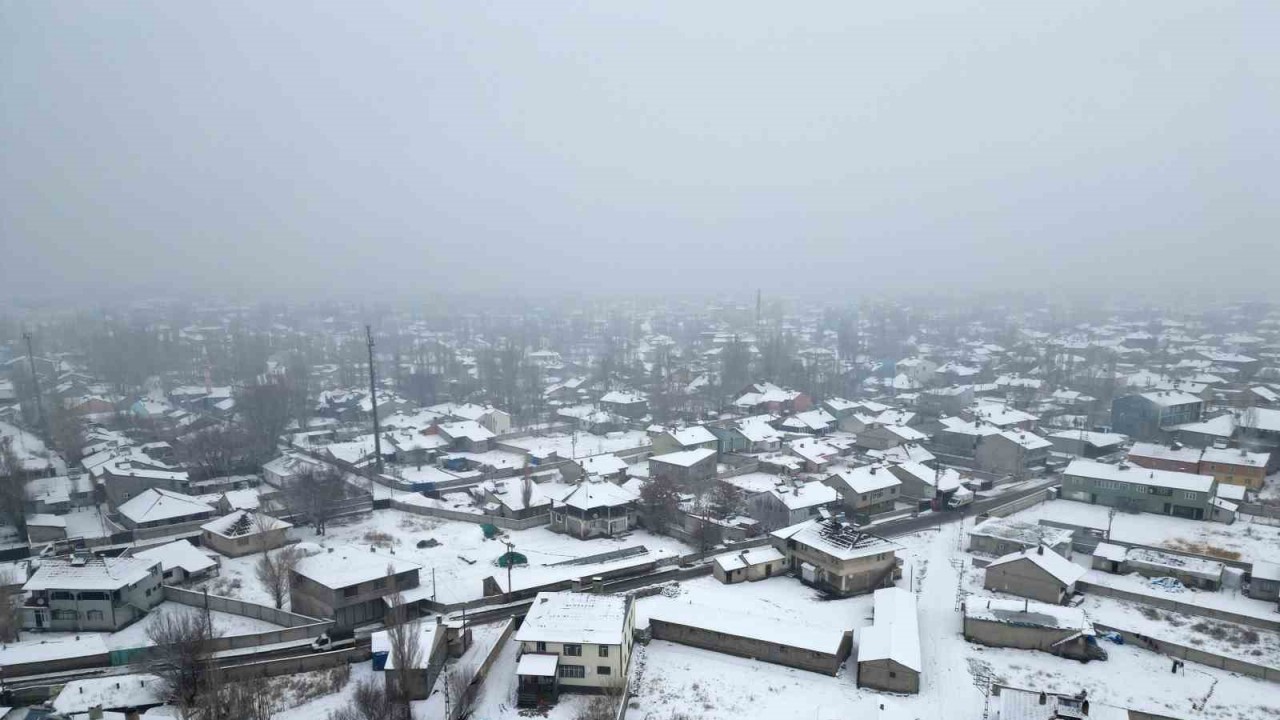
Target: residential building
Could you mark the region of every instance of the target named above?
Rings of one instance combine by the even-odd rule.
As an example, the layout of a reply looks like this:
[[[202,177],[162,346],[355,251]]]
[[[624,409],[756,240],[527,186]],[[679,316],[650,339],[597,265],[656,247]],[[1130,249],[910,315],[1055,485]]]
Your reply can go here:
[[[647,608],[652,638],[702,648],[708,650],[835,676],[852,650],[852,631],[837,627],[805,625],[789,622],[779,622],[776,617],[759,616],[740,612],[721,612],[721,608],[680,603],[660,603]]]
[[[1084,661],[1106,658],[1106,653],[1097,645],[1094,627],[1079,608],[1054,605],[1025,600],[1008,600],[970,596],[963,602],[963,637],[968,641],[989,646],[1037,650],[1072,659]]]
[[[838,504],[840,499],[838,492],[832,487],[818,481],[804,482],[797,481],[793,483],[781,482],[763,492],[750,495],[745,499],[749,515],[760,523],[764,529],[769,530],[790,526],[818,516],[822,510],[831,508]]]
[[[756,581],[786,572],[786,556],[775,548],[766,546],[729,553],[715,557],[713,563],[713,576],[722,583],[731,584],[746,581]]]
[[[975,459],[978,469],[986,472],[1024,477],[1044,467],[1048,459],[1051,442],[1031,432],[1022,430],[1007,430],[982,437],[975,453]]]
[[[857,660],[857,686],[895,693],[918,693],[923,667],[915,596],[908,591],[895,587],[877,589],[874,594],[873,625],[861,629]]]
[[[1251,452],[1243,448],[1227,448],[1209,447],[1204,449],[1199,462],[1198,473],[1202,475],[1212,475],[1219,484],[1242,486],[1253,491],[1262,490],[1271,461],[1271,454],[1264,452]]]
[[[1276,602],[1280,599],[1280,563],[1269,561],[1254,561],[1252,565],[1251,574],[1247,590],[1248,596],[1255,599]]]
[[[660,455],[702,449],[718,450],[719,440],[708,428],[698,425],[682,428],[665,430],[656,434],[651,438],[654,455]]]
[[[1067,558],[1071,557],[1072,531],[1006,517],[991,517],[979,523],[968,532],[969,540],[968,550],[974,553],[998,557],[1044,545]]]
[[[619,391],[610,391],[600,398],[599,403],[602,410],[622,416],[631,420],[636,420],[648,414],[648,401],[644,396],[638,393]]]
[[[885,450],[893,447],[911,443],[918,443],[928,440],[929,436],[922,432],[913,428],[901,425],[886,425],[877,423],[868,427],[857,434],[856,442],[858,447],[874,450]]]
[[[125,527],[131,529],[153,528],[199,522],[212,518],[216,512],[213,507],[202,502],[191,496],[165,490],[164,489],[146,489],[117,507],[116,512]]]
[[[219,569],[219,562],[186,540],[178,540],[160,546],[134,552],[130,555],[138,559],[160,561],[164,584],[176,586],[207,579],[217,574]]]
[[[886,468],[901,481],[899,495],[904,498],[919,500],[945,499],[961,488],[961,475],[956,469],[946,467],[935,469],[918,462],[893,463]]]
[[[1086,570],[1043,545],[1038,545],[1033,549],[1024,549],[993,560],[985,569],[984,588],[1057,605],[1065,604],[1075,592],[1076,582],[1085,574]]]
[[[651,456],[649,460],[650,477],[656,479],[669,479],[686,488],[704,485],[715,478],[717,465],[717,451],[710,448],[700,448]]]
[[[612,537],[625,532],[636,525],[638,495],[623,487],[597,478],[590,478],[573,486],[557,499],[553,497],[550,507],[550,529],[583,539],[602,536]]]
[[[1088,460],[1076,459],[1063,471],[1062,498],[1114,507],[1127,511],[1154,513],[1199,520],[1211,518],[1212,503],[1216,494],[1216,481],[1212,476],[1148,469],[1126,464],[1110,465]]]
[[[403,691],[410,699],[419,700],[427,698],[433,690],[436,680],[443,669],[448,655],[448,633],[446,627],[441,621],[442,616],[436,615],[434,621],[425,621],[405,627],[416,634],[407,641],[417,644],[419,650],[414,654],[415,662],[413,667],[400,667],[397,663],[396,653],[392,651],[391,630],[381,630],[371,635],[371,646],[387,649],[381,668],[389,685]]]
[[[823,482],[838,492],[847,511],[856,515],[870,515],[891,510],[899,497],[901,482],[887,467],[879,464],[874,464],[840,471],[825,478]]]
[[[238,557],[280,547],[288,541],[288,530],[293,526],[288,522],[263,513],[247,510],[238,510],[201,525],[201,540],[204,545],[227,557]]]
[[[1225,565],[1220,562],[1187,555],[1167,553],[1145,548],[1129,548],[1126,553],[1123,567],[1125,572],[1134,573],[1150,578],[1171,577],[1176,579],[1184,586],[1215,592],[1221,588]]]
[[[1128,462],[1140,467],[1193,474],[1198,473],[1202,449],[1184,446],[1178,443],[1166,444],[1147,442],[1135,442],[1127,454]]]
[[[1152,441],[1162,439],[1174,426],[1197,423],[1201,420],[1204,403],[1201,397],[1188,393],[1170,390],[1159,390],[1150,392],[1132,394],[1115,398],[1112,403],[1112,414],[1111,423],[1114,431],[1140,440]]]
[[[1116,433],[1105,433],[1080,430],[1065,430],[1050,434],[1046,437],[1053,445],[1053,451],[1068,455],[1090,459],[1096,459],[1116,453],[1121,451],[1128,438]]]
[[[114,632],[136,621],[163,601],[161,562],[157,560],[134,558],[105,558],[93,556],[74,555],[43,558],[39,567],[22,587],[27,596],[22,608],[24,629],[64,632],[99,631]]]
[[[811,520],[771,533],[771,544],[786,556],[788,567],[805,583],[837,596],[849,596],[867,593],[877,588],[890,586],[901,573],[896,556],[897,544],[860,530],[839,517],[825,520]]]
[[[540,592],[533,601],[514,639],[521,644],[521,656],[517,669],[517,701],[521,707],[533,707],[545,701],[554,702],[560,690],[598,691],[625,685],[632,651],[635,614],[633,599],[627,596],[568,592]]]
[[[315,618],[334,618],[336,628],[349,629],[361,624],[383,621],[386,608],[384,597],[419,586],[420,565],[386,554],[362,550],[353,546],[330,547],[325,552],[303,558],[291,572],[290,593],[292,611]]]

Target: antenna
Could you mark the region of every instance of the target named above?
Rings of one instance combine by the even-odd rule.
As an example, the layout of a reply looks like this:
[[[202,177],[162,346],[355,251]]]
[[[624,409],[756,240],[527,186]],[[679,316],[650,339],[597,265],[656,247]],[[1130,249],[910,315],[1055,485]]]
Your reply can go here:
[[[374,353],[375,343],[372,337],[371,326],[366,323],[366,337],[368,350],[369,368],[370,393],[375,451],[376,473],[381,474],[384,470],[384,463],[381,451],[377,398],[376,373],[374,359]]]

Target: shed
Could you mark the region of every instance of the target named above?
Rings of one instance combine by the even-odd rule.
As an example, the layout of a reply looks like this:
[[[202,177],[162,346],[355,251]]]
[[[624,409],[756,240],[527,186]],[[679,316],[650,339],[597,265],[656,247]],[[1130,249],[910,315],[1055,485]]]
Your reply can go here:
[[[1053,604],[1063,604],[1074,594],[1076,582],[1085,574],[1086,569],[1073,563],[1042,545],[1032,550],[1024,550],[1003,556],[991,562],[985,570],[984,589],[1004,592]]]
[[[918,693],[922,667],[915,595],[896,587],[877,589],[874,596],[873,625],[860,631],[857,664],[857,685],[890,692]]]

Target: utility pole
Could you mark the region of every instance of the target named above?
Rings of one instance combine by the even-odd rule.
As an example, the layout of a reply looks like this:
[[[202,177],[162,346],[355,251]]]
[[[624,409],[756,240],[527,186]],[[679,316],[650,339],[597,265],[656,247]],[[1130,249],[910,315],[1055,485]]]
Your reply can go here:
[[[45,419],[43,409],[38,376],[34,362],[33,347],[33,341],[31,333],[24,331],[22,336],[26,343],[27,349],[27,354],[32,381],[36,410],[36,424],[39,429],[43,431],[45,427]]]
[[[373,424],[373,431],[375,443],[375,452],[376,472],[380,475],[384,470],[384,463],[381,451],[379,422],[377,404],[377,396],[376,373],[374,361],[374,353],[375,343],[372,337],[371,326],[366,324],[366,334],[368,351],[369,369],[370,395]]]

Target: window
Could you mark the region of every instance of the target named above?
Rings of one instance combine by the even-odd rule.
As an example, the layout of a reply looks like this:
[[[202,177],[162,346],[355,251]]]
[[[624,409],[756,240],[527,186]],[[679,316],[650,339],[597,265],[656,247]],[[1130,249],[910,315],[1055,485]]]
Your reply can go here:
[[[79,593],[79,599],[83,601],[86,600],[99,600],[103,601],[108,600],[112,597],[108,593],[100,591],[87,591]]]
[[[540,653],[545,653],[547,649],[546,643],[543,641],[538,641],[536,644],[536,651]]]
[[[582,656],[582,646],[575,644],[567,644],[563,646],[564,650],[563,654],[567,656]]]
[[[54,610],[52,614],[54,620],[72,620],[76,619],[78,615],[75,610]]]
[[[608,666],[597,666],[597,675],[607,676],[611,675],[612,669]]]
[[[894,671],[890,671],[889,673],[889,677],[892,678],[896,678],[896,672]]]
[[[371,583],[373,588],[378,589],[382,589],[386,588],[387,584],[387,577],[383,577],[376,580]]]
[[[92,621],[96,620],[99,621],[103,620],[104,615],[101,610],[89,610],[86,614],[87,620]]]
[[[1193,500],[1198,499],[1198,495],[1196,492],[1186,491],[1184,493],[1184,499]]]
[[[358,594],[358,586],[352,586],[343,589],[343,597],[352,597]]]
[[[580,679],[585,677],[585,667],[580,665],[559,665],[558,672],[560,678],[578,678]]]
[[[604,645],[600,645],[598,648],[598,657],[609,657],[609,650],[608,646]]]
[[[54,600],[74,600],[72,593],[64,591],[53,591],[51,594],[51,598]]]

